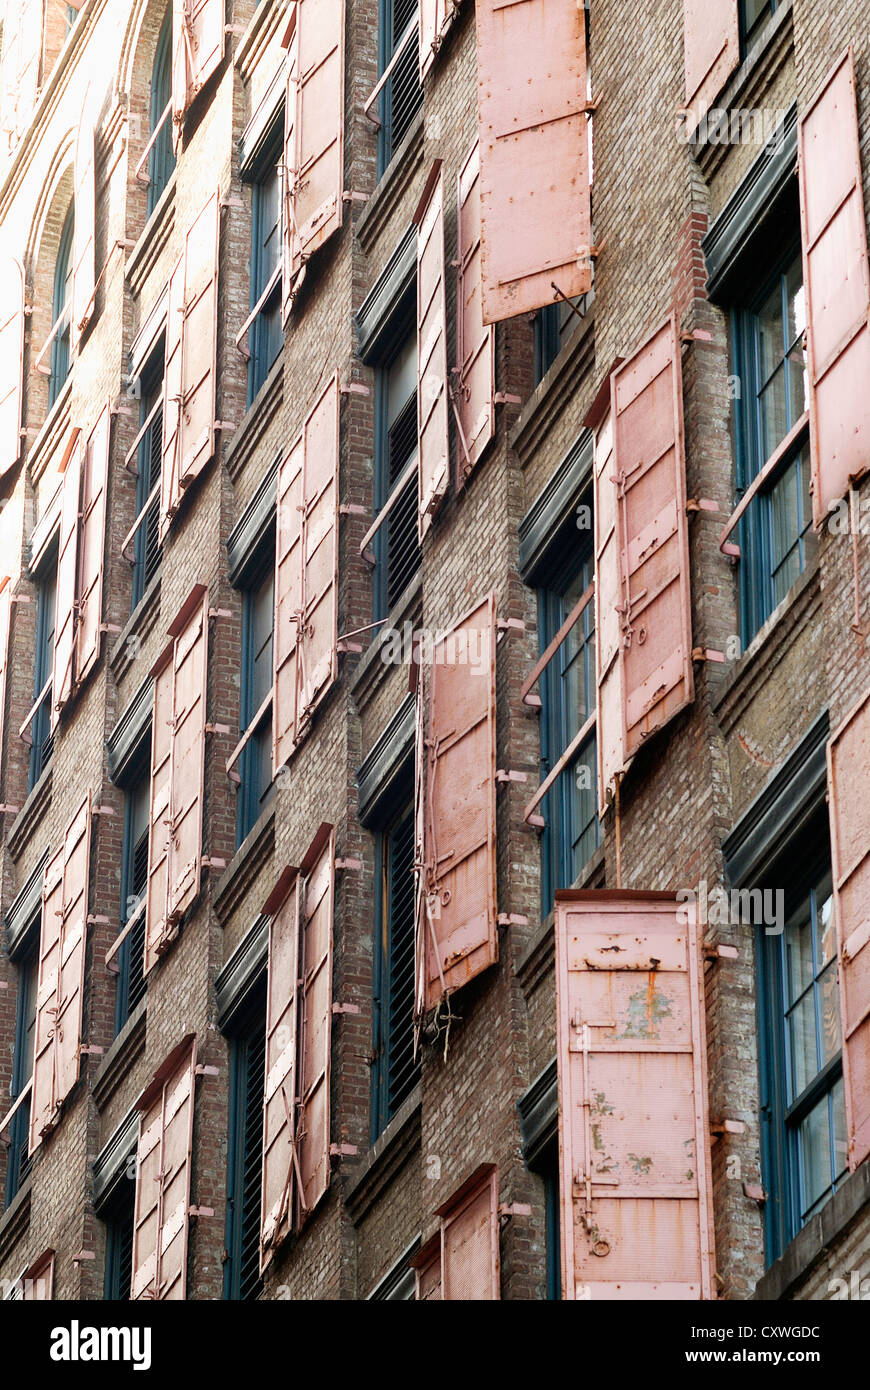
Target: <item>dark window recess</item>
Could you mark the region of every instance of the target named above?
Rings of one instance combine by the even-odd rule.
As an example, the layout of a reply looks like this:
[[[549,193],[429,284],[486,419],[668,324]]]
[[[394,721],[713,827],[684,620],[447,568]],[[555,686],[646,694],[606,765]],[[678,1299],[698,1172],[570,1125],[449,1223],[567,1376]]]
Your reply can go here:
[[[172,5],[167,10],[158,39],[152,73],[150,108],[150,133],[153,133],[171,98],[172,32]],[[149,155],[147,211],[151,215],[168,183],[175,166],[175,156],[172,144],[172,120],[171,115],[164,123]]]
[[[742,57],[748,51],[757,35],[768,19],[778,8],[779,0],[739,0],[739,21]]]
[[[261,708],[273,685],[274,577],[274,549],[270,546],[257,582],[244,592],[243,607],[240,729],[244,732]],[[272,720],[265,717],[242,752],[238,768],[240,779],[238,797],[237,843],[241,843],[274,797],[272,769]]]
[[[559,1163],[558,1143],[554,1142],[541,1157],[538,1170],[544,1182],[545,1197],[546,1285],[548,1301],[558,1301],[562,1299],[561,1278],[561,1229]]]
[[[133,1242],[135,1213],[135,1183],[130,1175],[126,1173],[110,1206],[100,1214],[107,1226],[106,1259],[104,1297],[107,1301],[128,1301],[131,1295]]]
[[[418,39],[412,38],[404,50],[380,97],[379,174],[383,174],[411,125],[422,104],[423,92],[419,77]],[[381,73],[385,70],[408,24],[418,11],[418,0],[381,0],[380,30],[381,36]]]
[[[579,321],[576,310],[582,312],[586,297],[582,296],[569,302],[560,299],[536,312],[534,323],[534,378],[536,387],[550,368]]]
[[[421,559],[418,537],[418,523],[417,510],[418,486],[416,474],[412,474],[390,514],[383,529],[386,534],[386,612],[390,611],[420,567]],[[389,429],[386,443],[388,496],[417,449],[417,403],[416,393],[403,408]]]
[[[31,1077],[33,1069],[36,1011],[37,960],[35,950],[18,964],[18,990],[13,1058],[11,1100],[17,1098]],[[32,1161],[28,1156],[28,1140],[30,1116],[30,1099],[24,1101],[10,1123],[8,1134],[9,1143],[7,1164],[6,1205],[12,1200],[30,1172]]]
[[[52,326],[56,323],[69,304],[72,285],[74,210],[71,206],[65,220],[61,234],[55,268],[52,307]],[[52,341],[50,356],[49,407],[54,404],[68,376],[70,367],[70,323],[68,313],[66,321]]]
[[[381,869],[375,950],[373,1105],[372,1110],[372,1140],[381,1132],[416,1085],[420,1072],[419,1062],[414,1059],[414,959],[415,913],[414,858],[414,808],[409,806],[392,828],[379,834],[379,848]]]
[[[37,611],[37,635],[34,680],[34,700],[46,685],[52,673],[55,623],[57,550],[47,563],[43,578],[40,584]],[[50,729],[52,690],[49,686],[31,722],[30,733],[32,739],[29,770],[29,789],[33,788],[50,761],[53,751],[53,736]]]
[[[137,531],[134,544],[134,564],[132,598],[133,609],[137,606],[160,565],[162,553],[159,541],[159,520],[160,500],[157,494],[151,503]],[[161,472],[163,407],[161,402],[139,446],[137,492],[137,515],[141,512],[159,481]],[[161,380],[153,381],[142,402],[141,417],[143,423],[162,396],[163,384]]]
[[[259,1269],[263,1135],[263,1101],[265,1081],[265,992],[264,988],[244,1027],[231,1041],[230,1110],[226,1241],[227,1257],[224,1269],[224,1299],[245,1301],[256,1298],[261,1288]]]
[[[139,910],[147,895],[150,800],[150,776],[145,762],[138,781],[127,789],[126,796],[123,859],[122,927]],[[145,915],[143,911],[118,951],[119,972],[116,999],[116,1033],[121,1029],[144,995],[146,985],[144,971]]]
[[[250,309],[260,300],[279,263],[281,255],[281,182],[278,165],[282,157],[280,142],[273,141],[263,159],[253,188]],[[281,284],[278,280],[250,328],[248,340],[250,354],[248,377],[248,406],[252,403],[280,352],[283,340],[281,317]]]

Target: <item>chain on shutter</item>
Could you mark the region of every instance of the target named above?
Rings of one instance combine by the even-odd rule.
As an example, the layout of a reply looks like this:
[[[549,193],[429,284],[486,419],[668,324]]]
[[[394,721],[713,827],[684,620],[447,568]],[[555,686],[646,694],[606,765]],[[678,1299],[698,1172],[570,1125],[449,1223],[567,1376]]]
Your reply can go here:
[[[799,170],[804,278],[807,310],[807,350],[810,393],[813,512],[817,526],[825,520],[831,503],[846,496],[852,479],[860,478],[869,467],[866,441],[870,434],[870,282],[855,86],[854,55],[851,46],[826,78],[822,88],[799,121]]]
[[[619,548],[623,587],[621,656],[624,729],[623,758],[631,758],[647,738],[663,727],[693,700],[694,692],[682,394],[681,362],[675,319],[671,319],[611,375],[611,411],[618,508]]]
[[[172,67],[173,137],[176,149],[181,138],[181,123],[186,110],[201,89],[221,64],[224,52],[225,35],[224,18],[224,0],[173,0],[173,63]]]
[[[62,492],[56,587],[51,712],[50,724],[52,732],[56,728],[60,712],[72,696],[75,673],[76,584],[78,573],[79,516],[83,445],[80,433],[75,439],[65,462],[61,485]]]
[[[417,401],[418,423],[418,534],[421,542],[427,533],[447,491],[449,466],[448,401],[443,203],[443,181],[440,159],[434,166],[416,214],[417,226]]]
[[[17,463],[21,453],[21,443],[25,314],[25,280],[23,268],[19,261],[10,256],[5,256],[0,263],[0,478]]]
[[[547,0],[476,0],[481,186],[483,304],[484,319],[489,324],[554,303],[553,281],[568,299],[584,293],[591,288],[590,234],[591,228],[590,176],[586,125],[587,75],[584,7],[576,4],[549,4]]]
[[[458,410],[460,437],[457,450],[457,488],[461,488],[493,437],[495,425],[495,328],[483,323],[480,227],[480,170],[479,147],[477,141],[459,172],[457,196],[457,350],[458,368],[455,374],[455,392]]]
[[[621,642],[622,636],[619,607],[623,601],[617,518],[617,494],[613,476],[613,440],[610,412],[596,430],[594,449],[594,502],[593,511],[596,601],[595,618],[595,641],[597,708],[597,740],[599,817],[603,817],[607,808],[607,795],[614,790],[616,780],[624,770]]]
[[[136,1105],[140,1113],[137,1158],[131,1299],[182,1300],[186,1297],[186,1275],[189,1220],[190,1170],[196,1069],[196,1036],[189,1035],[174,1049]]]
[[[298,1168],[298,1155],[295,1148],[298,1016],[299,924],[301,882],[298,871],[287,868],[263,908],[270,917],[267,994],[266,1069],[264,1108],[260,1262],[261,1273],[266,1268],[279,1244],[284,1240],[292,1227]]]
[[[709,1299],[715,1297],[705,1022],[695,911],[669,894],[568,891],[556,898],[556,978],[563,1297],[571,1299]]]
[[[865,788],[870,764],[870,691],[854,707],[831,737],[828,747],[828,785],[836,927],[839,962],[838,972],[844,1084],[848,1137],[848,1163],[852,1171],[870,1155],[870,809]]]
[[[80,1068],[91,821],[91,801],[89,793],[65,830],[63,843],[48,862],[44,870],[38,971],[33,1082],[28,1150],[31,1155],[60,1119],[61,1106],[78,1080]]]
[[[98,660],[102,633],[102,605],[106,508],[111,426],[110,406],[107,402],[91,432],[84,450],[81,486],[80,528],[76,593],[78,608],[75,637],[74,663],[74,679],[76,688],[82,684]]]
[[[712,4],[707,0],[684,0],[684,41],[686,122],[683,133],[687,139],[694,133],[731,74],[740,63],[740,38],[737,0],[718,0]]]
[[[429,677],[429,717],[423,765],[417,769],[418,788],[423,800],[423,854],[420,867],[418,937],[423,936],[417,959],[424,972],[417,985],[417,1012],[435,1006],[445,995],[461,987],[497,960],[495,703],[496,599],[492,594],[434,642]]]

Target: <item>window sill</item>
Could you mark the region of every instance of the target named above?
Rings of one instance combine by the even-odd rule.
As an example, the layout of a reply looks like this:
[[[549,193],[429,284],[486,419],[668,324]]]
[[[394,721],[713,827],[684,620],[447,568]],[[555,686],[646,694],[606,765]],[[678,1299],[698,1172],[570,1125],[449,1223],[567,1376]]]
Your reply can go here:
[[[71,418],[72,373],[71,369],[57,397],[37,434],[31,447],[26,454],[26,466],[32,485],[36,488],[65,436]]]
[[[356,670],[350,682],[350,692],[358,708],[367,703],[395,667],[381,660],[381,650],[388,630],[401,628],[403,621],[418,622],[422,616],[422,573],[418,572],[401,596],[374,637],[368,649],[361,656]]]
[[[522,468],[536,457],[551,433],[555,423],[569,402],[574,401],[582,391],[582,383],[595,369],[595,312],[593,299],[583,320],[562,347],[548,370],[523,407],[510,432],[509,443],[516,452]]]
[[[264,864],[274,854],[275,842],[275,801],[262,813],[237,850],[215,886],[212,898],[212,905],[222,925],[242,900]]]
[[[103,1057],[92,1088],[92,1093],[98,1109],[103,1109],[119,1085],[124,1080],[137,1057],[145,1050],[148,999],[146,993],[128,1018]]]
[[[363,250],[368,253],[395,211],[414,176],[422,164],[424,137],[423,107],[421,107],[400,145],[367,202],[355,228]],[[378,138],[373,126],[372,140]]]
[[[151,631],[160,613],[161,569],[158,569],[124,627],[110,654],[109,665],[116,682],[120,682],[129,672],[141,650],[144,639]],[[135,635],[136,641],[130,641]]]
[[[171,235],[174,225],[174,210],[177,168],[173,170],[157,204],[151,213],[140,236],[128,257],[125,269],[125,277],[133,294],[138,295],[141,291],[148,275]]]
[[[0,1261],[4,1261],[28,1229],[30,1220],[32,1179],[33,1169],[21,1185],[0,1219]]]
[[[555,967],[555,912],[550,912],[543,922],[539,930],[516,964],[515,973],[526,1000],[537,989],[544,979],[552,973]],[[600,845],[588,861],[573,887],[578,888],[603,888],[605,884],[605,854],[604,845]]]
[[[357,1226],[421,1145],[422,1085],[418,1084],[373,1144],[355,1172],[346,1191],[345,1202],[353,1224]]]
[[[244,81],[248,81],[250,76],[274,34],[285,17],[285,8],[284,0],[273,0],[273,2],[258,4],[253,15],[239,41],[234,54],[233,63]]]
[[[53,761],[50,761],[31,791],[16,818],[12,830],[7,839],[7,848],[12,859],[17,860],[34,832],[39,826],[46,811],[50,805],[52,796]]]
[[[758,1283],[753,1296],[755,1300],[775,1301],[797,1296],[826,1258],[831,1280],[850,1277],[836,1251],[852,1223],[870,1207],[870,1164],[865,1162],[847,1178],[826,1204],[797,1235]]]
[[[250,460],[259,455],[265,434],[280,410],[283,400],[284,350],[282,341],[282,348],[265,379],[234,433],[224,458],[231,480],[235,483]],[[283,436],[275,445],[276,452],[285,448]]]

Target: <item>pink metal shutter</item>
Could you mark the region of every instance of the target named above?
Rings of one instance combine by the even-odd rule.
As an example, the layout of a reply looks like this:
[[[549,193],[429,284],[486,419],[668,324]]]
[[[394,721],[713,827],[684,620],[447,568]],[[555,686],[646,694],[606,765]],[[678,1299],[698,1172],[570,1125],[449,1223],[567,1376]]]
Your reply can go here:
[[[422,202],[417,214],[417,369],[418,453],[418,529],[421,542],[427,533],[447,491],[449,464],[444,237],[443,214],[443,180],[439,160],[430,177],[427,200]]]
[[[684,0],[685,103],[687,112],[686,135],[692,134],[740,62],[738,0]]]
[[[418,1002],[430,1009],[445,995],[461,987],[497,960],[496,861],[495,701],[496,599],[492,594],[435,642],[429,676],[429,725],[425,751],[423,893],[424,979],[418,987]]]
[[[273,732],[273,768],[275,773],[290,757],[306,733],[315,712],[337,676],[337,622],[339,385],[336,373],[315,404],[279,470],[276,555]]]
[[[0,265],[0,478],[17,463],[21,453],[21,427],[22,423],[25,284],[24,272],[21,263],[8,255]]]
[[[43,1253],[25,1272],[21,1279],[22,1301],[49,1301],[53,1300],[55,1252],[50,1249]]]
[[[60,1118],[61,1106],[78,1079],[80,1066],[90,847],[91,803],[89,793],[65,831],[63,842],[47,864],[44,872],[38,973],[36,1030],[29,1140],[29,1153],[33,1153]]]
[[[131,1298],[169,1301],[185,1299],[189,1214],[190,1162],[192,1147],[196,1060],[196,1037],[191,1034],[172,1052],[136,1105],[140,1112],[137,1157]]]
[[[216,359],[220,209],[219,194],[214,192],[187,231],[184,251],[170,277],[165,352],[161,490],[161,539],[165,538],[168,527],[180,504],[184,490],[193,482],[213,455],[215,439],[216,387]]]
[[[284,42],[287,48],[281,188],[282,215],[281,220],[282,272],[282,326],[286,329],[293,305],[297,288],[294,282],[293,266],[300,258],[295,218],[296,190],[295,168],[296,164],[296,145],[297,101],[300,88],[299,74],[298,7],[294,7]]]
[[[299,947],[299,923],[301,880],[297,871],[289,868],[284,871],[263,910],[270,915],[267,1000],[260,1260],[261,1272],[266,1268],[279,1244],[285,1239],[292,1227],[299,1160],[296,1150],[296,1113]]]
[[[174,672],[170,846],[167,921],[173,928],[198,895],[201,881],[208,637],[208,591],[197,585],[169,630],[174,640],[173,660]]]
[[[799,169],[804,277],[807,312],[807,345],[810,398],[814,522],[819,526],[828,515],[829,505],[847,494],[851,480],[862,476],[869,466],[866,442],[870,431],[870,280],[855,89],[854,54],[850,47],[827,77],[821,90],[799,121]]]
[[[420,0],[419,66],[421,83],[432,66],[457,13],[461,0]]]
[[[479,108],[483,299],[483,319],[489,324],[553,303],[553,281],[568,299],[586,292],[591,288],[590,236],[591,212],[586,121],[587,83],[584,6],[543,0],[476,0]]]
[[[300,938],[300,981],[299,1076],[297,1130],[297,1149],[299,1161],[299,1184],[298,1193],[300,1221],[312,1212],[328,1189],[330,1174],[330,1071],[332,1004],[332,960],[335,860],[333,827],[324,823],[312,844],[300,869],[304,883],[301,905]]]
[[[95,183],[95,129],[87,98],[79,123],[75,151],[73,253],[70,334],[71,346],[74,351],[92,315],[96,276],[95,257],[96,196]]]
[[[287,196],[287,260],[284,267],[284,295],[288,311],[292,306],[295,282],[306,261],[341,226],[343,214],[344,100],[344,0],[298,0],[288,76],[285,137],[285,160]],[[287,131],[293,135],[288,148]]]
[[[1,576],[0,581],[0,756],[2,756],[5,719],[6,690],[9,647],[11,610],[12,580],[7,576]]]
[[[573,892],[556,894],[556,969],[563,1297],[571,1299],[712,1299],[715,1293],[705,1025],[697,924],[692,910],[667,893]]]
[[[2,117],[3,154],[11,152],[29,121],[36,99],[40,81],[44,5],[33,0],[11,0],[5,7],[2,41],[2,70],[0,78],[0,110]]]
[[[76,688],[83,683],[99,658],[102,628],[102,604],[106,507],[111,425],[110,408],[108,402],[101,412],[84,449],[81,489],[81,512],[76,593],[78,612],[75,637],[74,676]]]
[[[422,1249],[412,1262],[416,1270],[415,1287],[415,1301],[437,1301],[442,1299],[441,1257],[441,1234],[439,1229],[438,1234]]]
[[[870,1155],[870,814],[866,787],[870,756],[870,692],[866,693],[831,737],[828,747],[828,785],[836,927],[839,961],[838,971],[844,1083],[848,1136],[848,1162],[852,1171]]]
[[[452,1202],[450,1210],[442,1216],[442,1245],[441,1298],[451,1301],[491,1301],[500,1299],[499,1256],[498,1182],[497,1169],[493,1166],[459,1203]]]
[[[620,563],[622,571],[622,668],[625,758],[631,758],[646,739],[664,726],[694,699],[681,366],[676,324],[673,317],[611,376],[614,468],[617,484]]]
[[[153,673],[154,685],[152,724],[148,866],[144,968],[146,974],[156,964],[168,933],[167,916],[170,862],[169,858],[172,772],[172,732],[174,689],[174,669],[171,644]]]
[[[624,771],[623,730],[622,667],[621,656],[622,634],[619,607],[623,601],[617,517],[617,492],[614,480],[612,420],[609,411],[595,435],[593,525],[594,529],[596,605],[595,612],[595,646],[597,701],[597,740],[599,816],[603,817],[607,808],[607,793],[613,791],[617,777]]]
[[[173,75],[172,86],[174,133],[174,145],[178,145],[184,112],[221,63],[224,51],[224,0],[173,0]]]
[[[78,573],[79,510],[82,466],[82,439],[79,435],[66,462],[62,480],[62,494],[56,589],[51,714],[50,722],[52,731],[56,728],[61,710],[73,694],[76,618],[76,585]]]
[[[495,423],[495,328],[483,322],[480,226],[480,169],[479,146],[477,141],[458,174],[457,211],[457,350],[458,368],[455,374],[455,387],[461,436],[457,453],[457,488],[461,488],[494,435]]]

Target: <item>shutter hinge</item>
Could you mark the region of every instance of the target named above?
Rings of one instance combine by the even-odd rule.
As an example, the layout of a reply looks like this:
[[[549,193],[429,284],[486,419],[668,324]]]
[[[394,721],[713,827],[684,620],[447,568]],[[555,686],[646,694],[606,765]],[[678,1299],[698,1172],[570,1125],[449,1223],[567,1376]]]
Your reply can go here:
[[[695,341],[710,342],[714,341],[712,335],[709,331],[701,329],[683,331],[680,334],[680,342],[684,344]]]
[[[336,646],[336,650],[341,653],[360,653],[364,650],[362,644],[350,641],[343,638],[338,640]]]
[[[719,663],[723,663],[727,660],[725,654],[715,650],[698,647],[692,649],[691,656],[693,661],[703,662],[705,661]]]
[[[345,203],[368,203],[370,195],[369,194],[357,191],[344,191],[342,194],[342,201]]]
[[[112,806],[102,804],[91,808],[91,816],[112,816],[116,813]]]
[[[706,961],[727,960],[735,960],[739,958],[739,953],[738,948],[732,945],[722,944],[710,945],[704,947],[704,953]]]
[[[360,1006],[350,1003],[333,1002],[332,1007],[332,1015],[339,1015],[346,1014],[351,1015],[359,1015],[361,1012]]]
[[[233,616],[231,610],[223,608],[214,608],[210,607],[208,611],[208,616],[210,619],[225,618],[229,618]]]
[[[725,1134],[743,1135],[746,1131],[746,1126],[744,1122],[738,1120],[730,1119],[710,1120],[710,1130],[711,1134],[717,1137]]]
[[[586,102],[579,108],[582,113],[589,115],[594,114],[597,110],[602,98],[602,93],[600,89],[591,99]]]
[[[494,405],[522,405],[523,401],[522,397],[516,394],[500,391],[495,393],[493,400]]]
[[[507,619],[497,619],[496,626],[499,631],[512,631],[525,632],[526,626],[524,620],[513,618]]]
[[[237,195],[226,195],[220,199],[220,209],[231,208],[236,208],[240,209],[244,207],[243,201]]]
[[[339,385],[339,393],[342,395],[350,395],[369,396],[370,392],[369,387],[363,383],[357,382],[351,382],[346,385]]]
[[[240,785],[242,780],[241,775],[233,769],[231,769],[226,773],[229,780],[237,785]]]
[[[109,925],[110,921],[108,916],[101,914],[88,914],[85,922],[89,925]]]
[[[87,1250],[80,1250],[76,1255],[71,1258],[71,1263],[75,1265],[85,1262],[95,1260],[96,1256],[95,1252]]]
[[[86,1044],[80,1044],[80,1051],[81,1055],[91,1055],[100,1056],[104,1055],[104,1048],[98,1045]]]
[[[206,733],[218,735],[228,735],[231,731],[229,726],[221,723],[207,722],[204,727]]]
[[[767,1195],[763,1187],[757,1184],[752,1184],[744,1182],[742,1186],[744,1195],[749,1199],[761,1205],[767,1202]]]
[[[689,498],[686,504],[686,512],[690,515],[701,511],[705,511],[719,514],[723,514],[719,505],[716,501],[702,498]]]
[[[231,433],[235,431],[236,427],[236,423],[227,421],[215,420],[214,425],[215,429],[224,433]]]
[[[101,623],[99,626],[99,631],[114,634],[121,634],[122,629],[119,625],[110,623]]]
[[[498,1213],[499,1217],[507,1218],[514,1217],[530,1217],[532,1213],[531,1205],[526,1203],[501,1203],[498,1208]]]
[[[17,814],[20,809],[17,805],[5,804],[0,804],[0,814]]]
[[[219,1076],[219,1068],[213,1065],[197,1064],[195,1068],[195,1075],[214,1076]]]
[[[27,604],[31,603],[31,596],[26,594],[13,594],[11,597],[11,602],[16,603],[23,603]]]
[[[238,36],[242,36],[246,31],[246,26],[239,24],[231,23],[224,25],[224,33]]]
[[[501,769],[495,773],[495,779],[497,783],[526,783],[528,780],[528,774],[516,771],[509,771]]]
[[[131,408],[120,405],[117,401],[110,405],[110,415],[113,419],[118,416],[123,416],[129,418],[134,418],[135,413]]]
[[[363,867],[363,861],[355,858],[336,858],[334,864],[335,870],[361,870]]]
[[[207,856],[203,856],[201,860],[202,867],[213,869],[225,869],[227,861],[224,857]]]
[[[359,1152],[358,1147],[350,1144],[344,1143],[339,1144],[335,1143],[331,1143],[329,1147],[329,1153],[331,1157],[356,1156]]]
[[[518,925],[523,926],[528,925],[529,919],[525,916],[520,914],[506,913],[502,913],[497,915],[497,925],[502,926]]]
[[[213,1217],[215,1213],[214,1209],[210,1207],[191,1205],[188,1209],[188,1215],[195,1217]]]
[[[360,504],[345,503],[339,505],[338,511],[342,515],[351,515],[368,516],[368,508]]]

